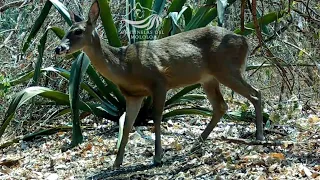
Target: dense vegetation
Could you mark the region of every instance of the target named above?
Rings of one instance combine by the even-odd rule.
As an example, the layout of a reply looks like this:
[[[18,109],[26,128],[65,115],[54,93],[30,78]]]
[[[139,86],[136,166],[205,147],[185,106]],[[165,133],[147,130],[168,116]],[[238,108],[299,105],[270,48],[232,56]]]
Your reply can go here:
[[[210,0],[202,1],[174,0],[170,1],[162,0],[98,0],[101,7],[99,33],[110,45],[118,47],[145,40],[158,39],[205,26],[221,26],[248,38],[251,46],[246,72],[246,79],[262,91],[263,96],[264,120],[268,140],[286,140],[297,143],[301,141],[305,143],[317,137],[317,127],[319,123],[319,107],[320,5],[317,1],[302,1],[298,0],[282,1]],[[8,1],[0,2],[0,61],[1,65],[0,84],[0,110],[1,108],[0,146],[4,153],[9,151],[23,141],[30,141],[41,135],[58,135],[62,132],[68,132],[64,138],[64,150],[73,151],[73,147],[83,142],[88,143],[93,135],[85,135],[84,141],[82,133],[99,131],[107,127],[117,131],[119,119],[125,111],[125,99],[113,83],[97,73],[84,53],[78,52],[65,58],[54,57],[54,48],[72,23],[69,11],[75,12],[78,18],[85,19],[91,2],[83,1],[60,1],[56,0],[38,1],[30,1]],[[194,117],[196,122],[189,120],[181,120],[187,124],[202,124],[201,118],[211,116],[211,111],[199,84],[170,91],[166,101],[163,117],[164,125],[168,126],[180,122],[181,118]],[[254,111],[250,104],[230,90],[223,89],[230,108],[224,118],[224,122],[247,126],[254,121]],[[145,125],[152,126],[151,117],[152,101],[150,97],[145,99],[137,120],[135,126]],[[320,160],[311,160],[307,167],[302,169],[301,177],[318,177],[319,169],[314,166]],[[262,142],[262,144],[270,147],[277,161],[284,161],[283,154],[286,150],[280,152],[271,148],[276,144]],[[241,139],[224,140],[237,143],[256,146],[257,142],[245,142]],[[144,23],[142,27],[127,24],[127,20]],[[180,150],[181,143],[175,143],[173,149]],[[318,147],[319,142],[310,142],[309,146]],[[219,170],[208,176],[222,175]],[[92,150],[92,144],[87,145],[83,149]],[[311,175],[305,169],[313,168]],[[253,131],[246,129],[249,134],[249,138]],[[170,177],[176,177],[176,170]],[[0,165],[8,165],[4,160]],[[281,142],[275,145],[288,145]],[[246,137],[241,132],[239,137]],[[237,164],[233,161],[228,163]]]

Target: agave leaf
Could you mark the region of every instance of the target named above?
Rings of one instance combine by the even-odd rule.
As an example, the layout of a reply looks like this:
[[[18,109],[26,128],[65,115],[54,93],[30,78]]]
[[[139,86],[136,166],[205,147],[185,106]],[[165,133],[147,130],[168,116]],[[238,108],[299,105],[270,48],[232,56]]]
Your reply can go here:
[[[218,18],[218,24],[221,28],[222,26],[222,25],[224,21],[225,7],[226,9],[228,2],[227,4],[227,0],[217,0],[217,4]]]
[[[163,10],[166,2],[166,0],[155,0],[153,6],[153,11],[156,11],[154,12],[158,14],[162,13]]]
[[[152,8],[153,0],[136,0],[137,5],[139,3],[140,3],[141,7],[137,7],[137,8],[141,9],[142,6],[143,8],[150,9]],[[152,11],[147,11],[149,10],[146,11],[145,10],[143,14],[144,16],[140,18],[139,17],[135,19],[138,20],[144,19],[150,16],[151,12]]]
[[[119,149],[122,137],[123,137],[123,131],[125,120],[126,112],[122,113],[124,114],[119,118],[119,130],[118,135],[117,146],[116,144],[117,149]]]
[[[164,38],[166,36],[170,36],[181,32],[181,29],[178,24],[178,13],[176,12],[171,12],[168,14],[168,18],[166,18],[164,24],[165,22],[164,27],[165,27],[164,30],[164,36],[165,34]],[[168,22],[170,23],[167,23]]]
[[[89,77],[94,83],[97,87],[100,93],[111,103],[119,109],[121,109],[125,106],[125,102],[124,97],[120,94],[122,93],[118,93],[119,90],[117,88],[112,82],[106,79],[105,79],[107,82],[107,88],[105,85],[103,81],[102,81],[97,73],[91,65],[90,64],[87,70],[87,75],[88,73]],[[115,95],[117,99],[110,95],[111,92]]]
[[[180,102],[193,101],[202,100],[206,100],[207,98],[205,94],[187,94],[182,97],[181,98],[179,101],[175,101],[178,103]]]
[[[70,16],[67,9],[60,1],[56,0],[48,0],[42,10],[40,14],[33,25],[33,26],[29,35],[25,43],[24,43],[22,51],[25,52],[29,48],[31,40],[34,38],[40,29],[50,10],[53,4],[58,11],[69,25],[73,24],[72,23]]]
[[[89,85],[87,83],[81,82],[80,87],[86,91],[93,97],[98,100],[103,104],[107,107],[106,108],[105,110],[112,114],[116,114],[118,113],[118,109],[115,105],[110,103],[109,101],[110,99],[105,100],[105,98],[96,93],[94,89]],[[67,80],[71,79],[70,78],[70,72],[64,69],[60,68],[49,67],[42,70],[43,71],[53,72],[58,74],[65,78]],[[111,98],[113,98],[112,95]],[[110,88],[105,88],[108,89]]]
[[[192,18],[192,13],[193,11],[191,7],[189,6],[184,6],[188,8],[187,9],[183,11],[183,15],[185,20],[185,25],[187,25],[190,21]]]
[[[34,71],[30,71],[30,72],[23,73],[23,74],[18,76],[18,77],[14,79],[9,81],[10,86],[14,86],[18,84],[20,84],[24,82],[29,81],[34,75]],[[0,83],[0,89],[1,89],[5,88],[5,84],[4,83]]]
[[[47,40],[48,28],[43,35],[40,40],[40,44],[38,46],[38,51],[39,53],[35,68],[33,79],[33,86],[34,86],[38,85],[38,81],[40,77],[41,66],[42,66],[44,52],[45,48],[45,44]]]
[[[68,108],[65,108],[57,110],[48,117],[47,120],[56,118],[69,113],[71,112],[71,110],[68,106]]]
[[[35,68],[33,79],[33,84],[34,86],[38,85],[39,77],[40,79],[41,67],[42,65],[44,52],[46,48],[45,49],[45,45],[47,40],[48,31],[51,30],[61,39],[64,35],[65,34],[63,30],[57,27],[48,27],[47,29],[40,40],[40,44],[38,46],[38,51],[39,53]]]
[[[1,138],[6,128],[12,119],[16,110],[23,104],[29,100],[30,99],[37,95],[47,93],[45,92],[49,92],[49,95],[53,95],[55,101],[59,101],[61,103],[62,101],[67,102],[68,102],[67,96],[65,94],[55,91],[50,90],[49,88],[41,87],[33,86],[35,87],[30,87],[21,91],[15,95],[15,96],[11,102],[7,111],[3,122],[0,128],[0,138]]]
[[[173,12],[180,12],[184,4],[185,4],[186,0],[173,0],[169,8],[168,9],[168,13]]]
[[[164,114],[163,115],[163,119],[167,119],[167,118],[180,115],[192,114],[196,115],[211,116],[212,116],[212,111],[210,109],[195,107],[191,108],[187,108],[177,109],[171,111]],[[165,121],[167,120],[163,120]]]
[[[69,95],[58,91],[52,90],[48,88],[44,87],[34,86],[25,89],[16,94],[13,99],[10,103],[8,110],[6,112],[4,120],[1,125],[0,128],[0,138],[1,138],[6,128],[7,127],[14,116],[15,113],[18,108],[32,98],[37,95],[39,95],[45,98],[47,98],[54,101],[58,104],[65,105],[70,105],[69,99]],[[100,117],[106,118],[111,120],[114,121],[118,121],[120,115],[111,113],[105,110],[107,108],[102,104],[86,103],[82,101],[79,101],[79,105],[81,110],[88,112],[90,112]]]
[[[108,0],[98,0],[98,1],[100,8],[100,15],[104,29],[108,39],[108,41],[111,46],[120,47],[121,45],[120,39],[119,39],[117,30],[114,23],[111,13]]]
[[[184,88],[174,95],[169,99],[165,102],[165,106],[167,106],[178,101],[178,100],[191,91],[195,89],[200,87],[200,84],[194,84],[196,85],[192,85]]]
[[[68,24],[70,26],[72,25],[72,21],[69,13],[67,8],[58,0],[49,0],[54,6],[62,16]]]
[[[153,4],[152,10],[153,8],[153,13],[151,14],[153,14],[155,18],[152,18],[152,19],[154,22],[156,17],[157,18],[163,11],[165,6],[166,0],[155,0]],[[150,35],[148,35],[147,39],[150,40],[154,39],[158,24],[155,25],[151,27],[148,28],[150,28],[149,31],[151,31]],[[151,24],[153,24],[152,22]],[[147,27],[147,31],[148,29]]]
[[[192,11],[190,7],[186,6],[182,6],[182,7],[180,10],[176,11],[172,11],[168,10],[169,14],[168,15],[164,20],[163,27],[163,33],[162,38],[165,37],[173,35],[181,32],[181,28],[179,27],[178,22],[181,18],[182,14],[184,16],[185,20],[185,24],[188,24],[192,16]],[[176,9],[176,7],[174,8],[170,8],[172,9]]]
[[[65,34],[64,30],[58,27],[54,26],[47,28],[51,30],[56,34],[54,35],[58,36],[59,39],[62,39],[63,38]]]
[[[218,12],[217,8],[210,8],[206,13],[202,19],[200,20],[198,28],[201,27],[203,27],[209,24],[213,20],[217,17],[218,13]],[[227,7],[233,4],[236,0],[228,0]]]
[[[210,7],[200,7],[197,11],[195,15],[192,18],[187,25],[186,24],[185,31],[186,31],[198,28],[201,22],[206,14],[210,9]]]
[[[135,0],[126,0],[126,20],[133,21],[134,21],[138,22],[136,18],[136,14],[135,13],[140,10],[142,10],[142,7],[136,6],[137,5]],[[131,34],[135,34],[136,30],[136,28],[129,23],[127,23],[125,24],[126,28],[126,32],[128,39],[130,43],[135,43],[136,41],[136,36],[131,36]],[[136,8],[138,9],[135,9]]]
[[[79,109],[79,105],[80,97],[79,99],[80,93],[80,85],[82,81],[84,75],[89,65],[90,61],[88,57],[87,57],[85,53],[81,53],[78,57],[76,61],[72,64],[70,76],[69,87],[69,96],[71,111],[73,124],[72,139],[71,146],[74,146],[80,143],[82,143],[83,139],[83,138],[80,126]]]
[[[267,25],[283,17],[286,13],[287,12],[283,10],[278,12],[273,12],[269,13],[258,19],[258,23],[263,25]],[[245,25],[245,29],[242,35],[248,35],[255,31],[254,27],[254,23],[252,22],[249,23]],[[241,29],[239,28],[235,30],[234,33],[239,34],[241,34]]]
[[[40,29],[49,12],[51,8],[52,4],[50,1],[47,1],[44,6],[40,14],[33,25],[30,33],[28,37],[27,38],[26,42],[24,43],[22,51],[25,53],[28,48],[29,48],[31,40],[34,38]]]
[[[173,103],[166,106],[165,105],[165,110],[171,109],[171,108],[179,106],[185,106],[189,104],[187,103],[193,103],[194,101],[205,100],[207,99],[206,95],[202,94],[187,94],[183,96],[178,100]]]
[[[37,131],[33,133],[23,136],[24,137],[19,137],[4,143],[0,145],[0,149],[2,149],[8,147],[13,144],[16,143],[20,142],[21,140],[26,141],[31,140],[36,137],[40,135],[49,135],[54,133],[63,131],[63,132],[72,130],[71,129],[71,127],[67,126],[62,126],[58,127],[55,127],[47,129]]]

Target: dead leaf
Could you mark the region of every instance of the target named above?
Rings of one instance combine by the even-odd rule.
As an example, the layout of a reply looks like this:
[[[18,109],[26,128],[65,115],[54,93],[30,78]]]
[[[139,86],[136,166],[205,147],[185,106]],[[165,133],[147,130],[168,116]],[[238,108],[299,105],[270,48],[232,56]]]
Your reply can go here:
[[[82,151],[82,152],[87,151],[88,151],[92,150],[93,146],[91,143],[87,144],[86,146]]]
[[[306,176],[309,178],[313,177],[312,176],[312,174],[310,170],[305,166],[301,164],[299,166],[299,171],[301,175]]]
[[[320,118],[318,116],[314,115],[313,115],[308,118],[308,122],[311,124],[314,124],[320,122]]]
[[[259,160],[261,157],[258,155],[249,155],[242,158],[242,159],[246,161],[246,162],[255,160]]]
[[[19,160],[22,158],[17,158],[19,159],[6,159],[1,162],[0,161],[0,166],[5,166],[9,168],[13,166],[15,166],[19,165]]]
[[[285,158],[284,154],[280,153],[272,153],[271,152],[270,157],[275,158],[281,160],[285,160]]]
[[[171,147],[178,151],[180,151],[182,149],[182,145],[177,141],[175,139],[175,141],[171,143]]]

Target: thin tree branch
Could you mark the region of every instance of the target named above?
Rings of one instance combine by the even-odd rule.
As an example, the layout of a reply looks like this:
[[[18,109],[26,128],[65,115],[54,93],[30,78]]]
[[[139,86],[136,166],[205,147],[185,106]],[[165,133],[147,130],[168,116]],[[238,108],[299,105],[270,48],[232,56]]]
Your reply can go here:
[[[19,0],[21,1],[16,1],[6,4],[1,7],[0,8],[0,12],[3,12],[9,9],[10,8],[18,7],[25,3],[25,0]]]

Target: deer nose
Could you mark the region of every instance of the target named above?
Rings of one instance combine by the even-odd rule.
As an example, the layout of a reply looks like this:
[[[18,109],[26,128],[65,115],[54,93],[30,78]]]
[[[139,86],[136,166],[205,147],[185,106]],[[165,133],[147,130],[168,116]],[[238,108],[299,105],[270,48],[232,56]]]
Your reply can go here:
[[[62,53],[66,50],[66,47],[62,45],[58,46],[55,50],[55,53],[58,55]]]

